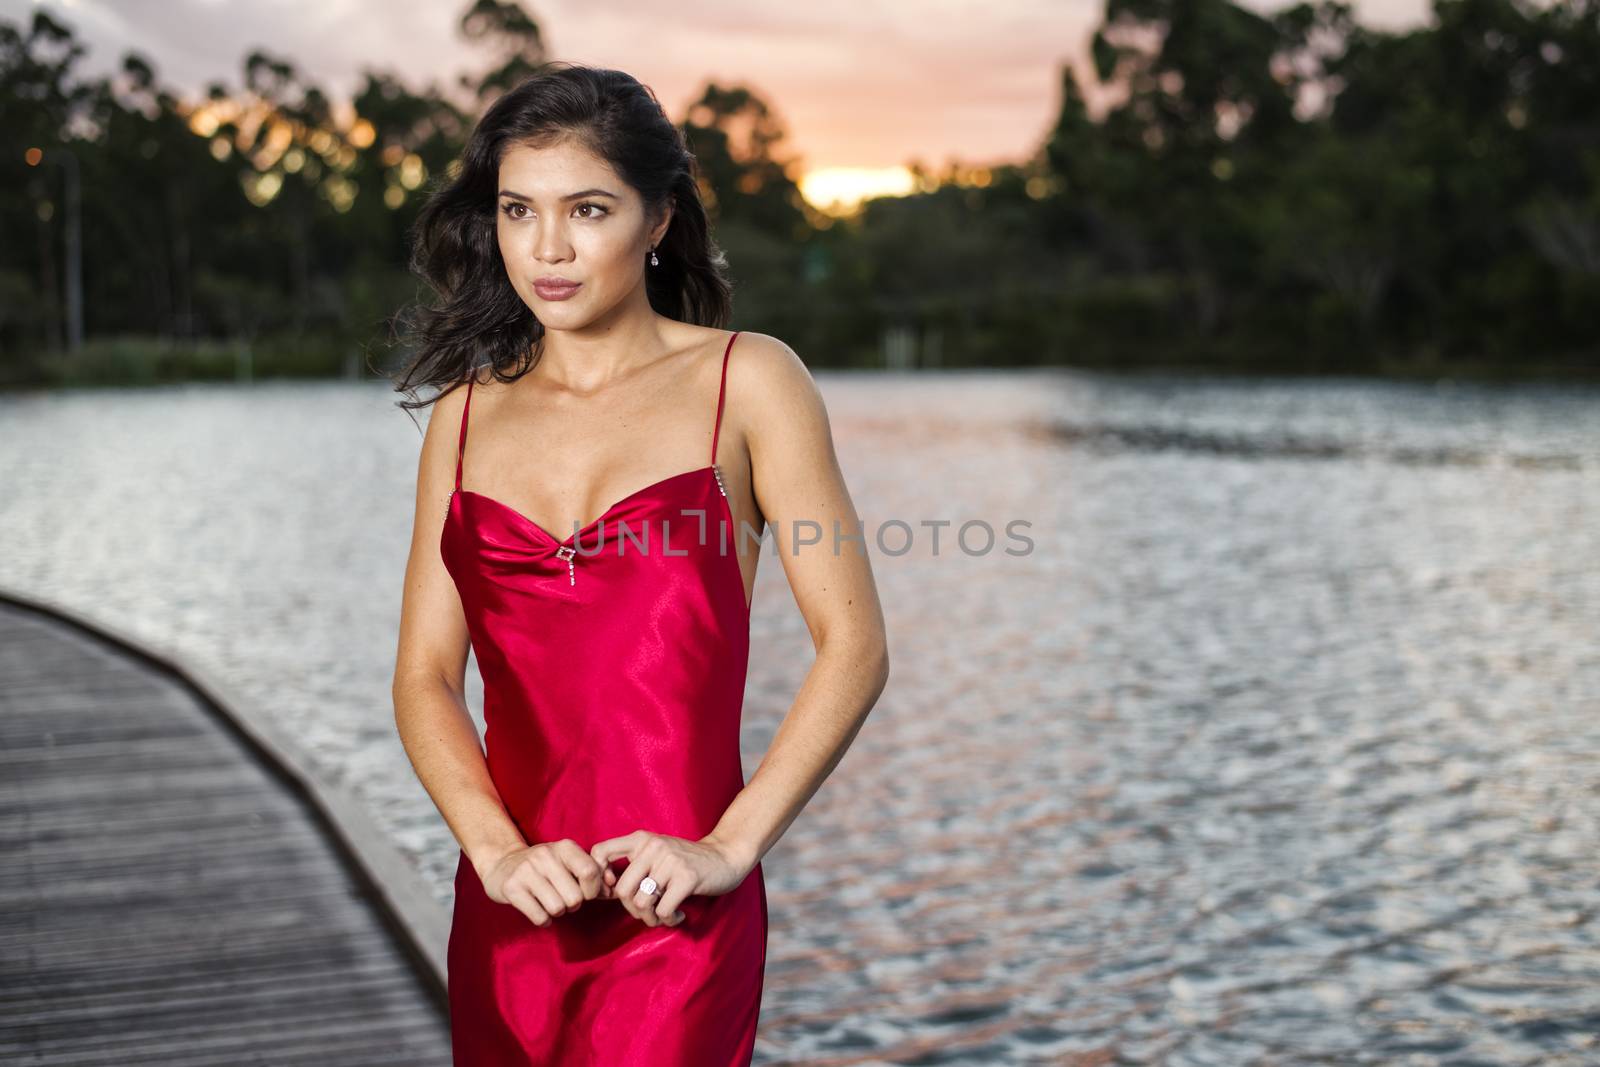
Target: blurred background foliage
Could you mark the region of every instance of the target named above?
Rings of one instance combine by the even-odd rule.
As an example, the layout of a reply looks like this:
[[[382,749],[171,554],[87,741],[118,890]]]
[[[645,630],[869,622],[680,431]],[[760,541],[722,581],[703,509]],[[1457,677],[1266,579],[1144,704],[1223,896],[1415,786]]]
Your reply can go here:
[[[1115,101],[1094,117],[1083,75],[1063,65],[1053,126],[1028,158],[1001,165],[911,163],[916,193],[868,201],[850,216],[827,215],[803,200],[779,110],[750,87],[707,84],[681,120],[735,281],[737,326],[782,336],[813,365],[914,367],[1057,364],[1109,368],[1480,377],[1595,376],[1600,367],[1600,0],[1437,0],[1429,25],[1398,33],[1360,26],[1347,3],[1303,3],[1263,16],[1223,0],[1108,0],[1091,45],[1094,75]],[[85,52],[69,25],[40,8],[26,27],[0,22],[0,384],[13,385],[370,374],[400,361],[389,318],[420,291],[405,269],[406,231],[432,183],[444,178],[479,109],[548,60],[537,20],[517,2],[473,0],[458,22],[486,59],[448,90],[372,69],[350,101],[333,101],[288,59],[259,49],[244,57],[240,86],[213,85],[196,101],[167,90],[149,59],[128,53],[114,76],[90,81],[73,72]]]

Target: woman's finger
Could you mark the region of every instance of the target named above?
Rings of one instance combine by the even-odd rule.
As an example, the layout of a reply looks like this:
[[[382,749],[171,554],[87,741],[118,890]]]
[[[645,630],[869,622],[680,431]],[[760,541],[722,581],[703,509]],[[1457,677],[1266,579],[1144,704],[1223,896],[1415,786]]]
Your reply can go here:
[[[642,881],[649,873],[649,863],[642,859],[632,859],[619,877],[612,894],[624,905],[627,910],[637,918],[644,919],[638,900]]]
[[[566,862],[555,851],[546,851],[534,861],[531,877],[535,891],[551,915],[561,915],[575,909],[584,902],[584,888],[578,884],[578,876],[566,868]]]
[[[646,893],[643,879],[632,897],[635,911],[639,918],[651,927],[661,925],[661,920],[657,914],[657,904],[664,889],[659,880],[652,875],[650,885],[654,892]]]
[[[635,831],[630,834],[597,842],[590,848],[590,854],[599,864],[606,865],[616,859],[632,855],[633,851],[641,844],[644,831]]]
[[[638,892],[638,885],[650,871],[650,857],[642,853],[635,853],[627,858],[627,865],[616,879],[616,895],[625,901],[631,901]]]
[[[578,908],[587,897],[576,875],[568,867],[565,859],[556,848],[542,852],[534,865],[535,879],[542,878],[553,893],[558,906],[553,908],[547,903],[547,910],[551,910],[552,915],[559,915]],[[545,893],[540,893],[541,900],[547,900]]]
[[[506,885],[504,892],[507,901],[537,926],[546,927],[553,921],[551,917],[527,887],[521,884]]]
[[[555,844],[555,853],[576,882],[583,900],[591,900],[606,893],[605,868],[577,843],[567,838]]]
[[[546,879],[536,877],[529,880],[528,889],[553,920],[569,911],[567,904],[555,887]]]
[[[655,903],[655,913],[664,925],[675,926],[684,921],[685,915],[679,909],[684,900],[690,895],[688,876],[684,875],[670,879],[667,886],[660,894]]]

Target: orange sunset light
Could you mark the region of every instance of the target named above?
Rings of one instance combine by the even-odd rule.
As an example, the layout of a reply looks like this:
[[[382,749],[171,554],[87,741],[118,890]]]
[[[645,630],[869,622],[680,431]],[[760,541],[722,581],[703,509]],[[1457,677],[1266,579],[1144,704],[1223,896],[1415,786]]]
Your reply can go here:
[[[885,168],[828,167],[809,172],[800,181],[800,190],[807,202],[824,213],[840,216],[854,212],[865,199],[882,196],[905,196],[916,189],[916,179],[906,167],[898,166]]]

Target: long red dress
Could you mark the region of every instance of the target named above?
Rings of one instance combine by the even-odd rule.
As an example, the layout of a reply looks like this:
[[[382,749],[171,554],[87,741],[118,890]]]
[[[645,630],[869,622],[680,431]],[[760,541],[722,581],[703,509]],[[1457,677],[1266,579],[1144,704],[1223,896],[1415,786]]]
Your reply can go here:
[[[735,543],[735,524],[715,457],[734,333],[724,351],[709,466],[667,476],[626,496],[575,535],[562,541],[508,505],[460,487],[472,388],[463,407],[455,484],[441,540],[441,555],[458,589],[483,683],[488,770],[508,810],[528,844],[570,838],[582,847],[641,829],[695,840],[710,832],[744,783],[738,738],[748,660],[749,614]],[[681,925],[649,927],[616,901],[597,898],[539,928],[513,906],[490,901],[464,852],[458,861],[448,956],[448,990],[455,1067],[512,1067],[529,1064],[569,1067],[731,1067],[750,1063],[759,1010],[769,928],[761,866],[727,895],[686,897]]]

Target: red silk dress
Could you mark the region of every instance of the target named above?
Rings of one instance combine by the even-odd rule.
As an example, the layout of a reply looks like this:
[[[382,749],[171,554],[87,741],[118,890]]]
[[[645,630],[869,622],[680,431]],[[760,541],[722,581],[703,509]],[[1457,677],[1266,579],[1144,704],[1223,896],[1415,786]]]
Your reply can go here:
[[[582,848],[641,829],[695,840],[709,833],[744,784],[738,739],[748,660],[749,611],[735,545],[735,522],[715,460],[732,334],[724,351],[709,466],[671,475],[631,493],[565,541],[502,502],[460,487],[472,388],[463,406],[455,483],[441,540],[441,556],[457,587],[483,681],[487,768],[508,811],[528,844],[570,838]],[[541,928],[512,906],[491,901],[464,852],[458,861],[448,955],[448,993],[455,1067],[629,1067],[734,1067],[751,1061],[766,959],[767,903],[761,866],[727,895],[686,897],[681,925],[649,927],[614,900],[592,899]]]

